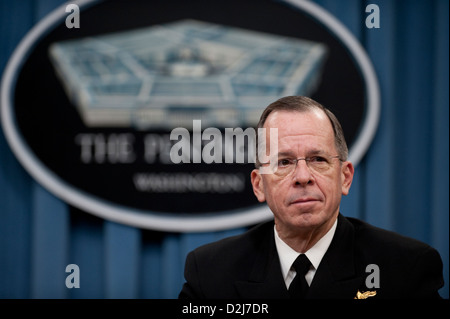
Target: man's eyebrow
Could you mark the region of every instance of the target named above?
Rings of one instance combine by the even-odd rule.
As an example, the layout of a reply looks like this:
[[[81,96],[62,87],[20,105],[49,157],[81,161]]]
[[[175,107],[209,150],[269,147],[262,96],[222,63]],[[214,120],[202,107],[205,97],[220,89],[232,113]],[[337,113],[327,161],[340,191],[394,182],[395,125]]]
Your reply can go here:
[[[278,157],[282,156],[280,157],[286,156],[295,157],[295,156],[294,152],[290,151],[281,151],[283,152],[279,152],[277,153]]]
[[[306,152],[306,155],[307,157],[321,155],[327,155],[328,153],[322,150],[318,149],[314,149]],[[282,151],[277,153],[278,157],[283,156],[295,157],[296,156],[294,152],[292,151]]]
[[[309,153],[306,153],[310,156],[321,155],[327,155],[328,153],[322,150],[316,149],[312,150],[307,152]]]

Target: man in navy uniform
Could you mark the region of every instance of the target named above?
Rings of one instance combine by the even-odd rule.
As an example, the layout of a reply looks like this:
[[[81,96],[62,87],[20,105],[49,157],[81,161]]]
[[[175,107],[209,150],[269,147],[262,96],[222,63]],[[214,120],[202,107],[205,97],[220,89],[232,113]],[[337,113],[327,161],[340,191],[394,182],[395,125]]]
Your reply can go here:
[[[344,217],[340,212],[341,196],[349,193],[355,169],[351,162],[347,160],[348,150],[341,125],[333,113],[312,99],[300,96],[290,96],[282,98],[268,106],[262,114],[258,128],[278,128],[278,148],[273,161],[261,163],[257,160],[256,167],[251,174],[253,189],[258,201],[267,203],[274,216],[274,220],[261,224],[242,234],[200,247],[189,253],[186,260],[185,273],[186,282],[182,288],[178,298],[246,298],[270,299],[275,298],[334,299],[369,298],[373,299],[412,298],[440,298],[438,291],[443,285],[442,262],[439,253],[425,243],[377,228],[357,219]],[[269,134],[266,134],[266,144],[270,154]]]

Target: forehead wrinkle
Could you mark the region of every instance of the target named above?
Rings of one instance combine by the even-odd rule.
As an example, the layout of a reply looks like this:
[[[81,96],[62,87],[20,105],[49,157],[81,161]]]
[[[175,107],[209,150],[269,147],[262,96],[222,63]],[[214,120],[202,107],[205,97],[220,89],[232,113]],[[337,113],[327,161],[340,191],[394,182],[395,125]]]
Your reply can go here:
[[[305,135],[290,135],[289,138],[283,138],[279,139],[278,147],[279,153],[295,153],[304,150],[309,154],[315,155],[319,154],[326,153],[329,147],[334,147],[334,141],[330,141],[327,136],[309,135],[310,134]]]
[[[296,117],[301,113],[292,112],[277,111],[277,112],[270,114],[264,126],[266,128],[274,127],[278,128],[278,148],[280,152],[291,151],[295,154],[302,151],[321,150],[325,153],[335,151],[335,143],[333,131],[328,119],[324,113],[318,112],[310,112],[302,113],[300,117]],[[267,146],[269,149],[269,133],[266,137]]]

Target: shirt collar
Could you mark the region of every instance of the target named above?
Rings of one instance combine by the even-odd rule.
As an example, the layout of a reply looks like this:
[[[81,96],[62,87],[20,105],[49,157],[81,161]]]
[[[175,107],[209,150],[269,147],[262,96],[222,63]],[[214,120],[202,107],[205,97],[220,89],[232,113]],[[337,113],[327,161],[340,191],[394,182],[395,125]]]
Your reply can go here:
[[[336,229],[337,223],[337,218],[333,225],[327,233],[312,247],[305,253],[314,268],[314,270],[318,269],[319,265],[329,246],[332,240]],[[282,274],[285,280],[292,265],[295,260],[300,254],[285,243],[279,236],[275,226],[274,225],[275,242],[280,262]]]

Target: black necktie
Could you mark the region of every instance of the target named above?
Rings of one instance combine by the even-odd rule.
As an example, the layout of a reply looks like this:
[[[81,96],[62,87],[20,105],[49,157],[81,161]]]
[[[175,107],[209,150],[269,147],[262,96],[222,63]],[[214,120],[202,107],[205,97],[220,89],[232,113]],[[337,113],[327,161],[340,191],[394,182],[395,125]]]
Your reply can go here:
[[[309,287],[306,281],[305,276],[308,271],[310,267],[311,263],[305,254],[300,254],[294,262],[292,266],[296,270],[296,275],[289,287],[289,293],[292,299],[304,299]]]

